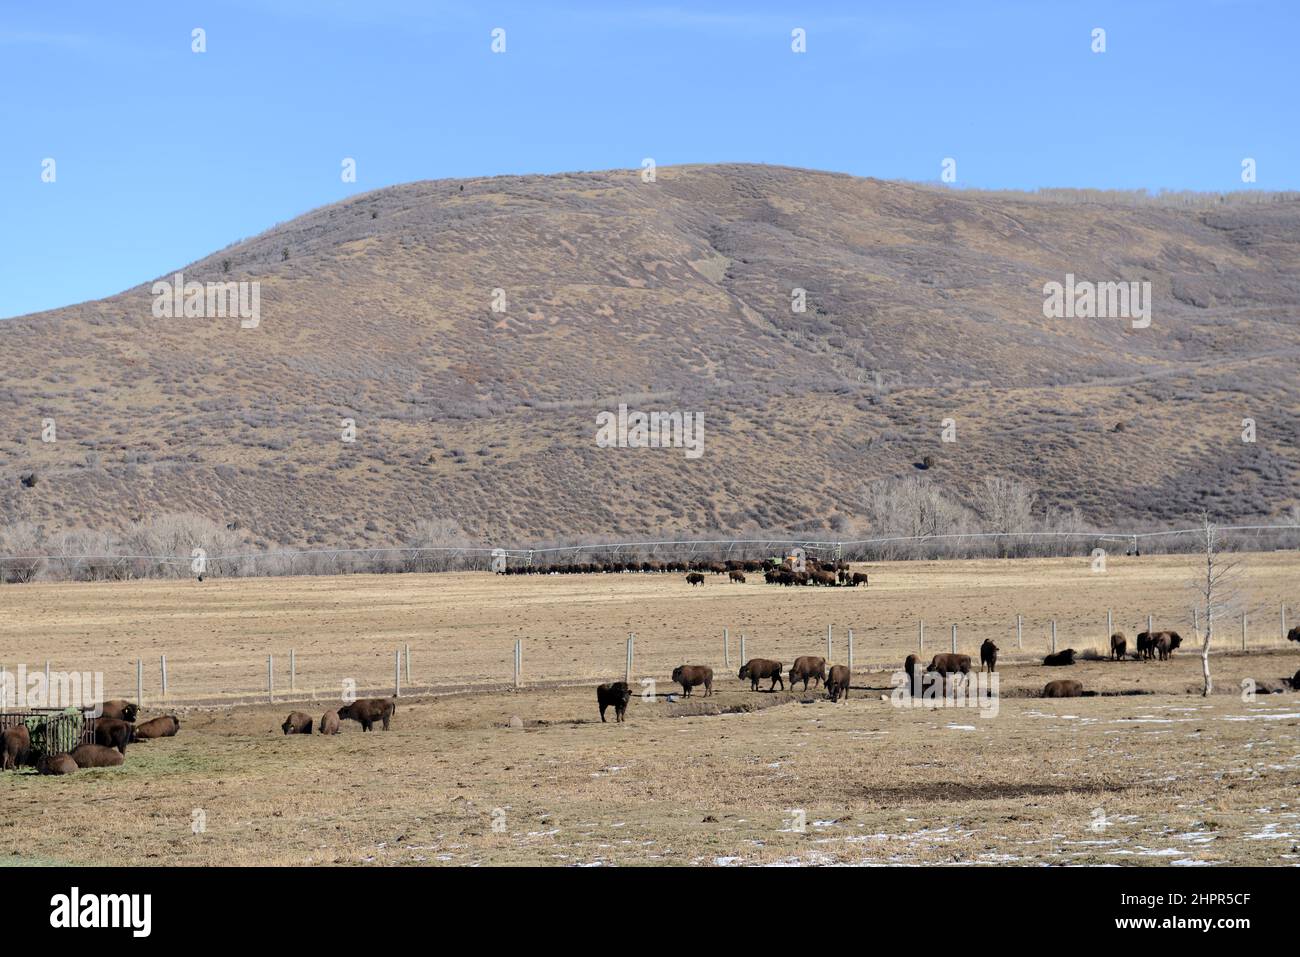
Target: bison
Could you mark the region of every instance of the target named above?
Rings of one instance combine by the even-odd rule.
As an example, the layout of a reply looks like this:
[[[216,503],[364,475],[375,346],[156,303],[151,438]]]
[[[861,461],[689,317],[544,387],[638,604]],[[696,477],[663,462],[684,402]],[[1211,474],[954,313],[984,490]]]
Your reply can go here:
[[[1070,648],[1061,651],[1049,654],[1044,659],[1043,666],[1071,666],[1075,664],[1075,659],[1076,653],[1074,649]]]
[[[1069,698],[1080,697],[1083,693],[1082,685],[1078,680],[1060,679],[1046,683],[1043,692],[1043,698]]]
[[[729,578],[731,582],[742,583],[742,584],[746,582],[746,577],[742,572],[733,570],[729,572]]]
[[[48,775],[62,775],[76,772],[80,768],[75,760],[68,753],[59,753],[57,754],[45,754],[37,762],[36,769],[39,774]]]
[[[683,696],[691,696],[693,687],[700,685],[705,686],[705,697],[712,695],[713,670],[709,667],[696,665],[681,665],[674,669],[672,676],[673,683],[680,684],[683,689]]]
[[[95,743],[117,749],[121,754],[125,754],[127,744],[134,741],[134,725],[123,720],[112,718],[100,718],[95,721],[94,728],[94,735]]]
[[[1286,640],[1300,642],[1300,626],[1289,629]]]
[[[859,585],[866,586],[868,585],[868,575],[865,573],[857,572],[852,574],[851,579],[851,585],[855,587]]]
[[[941,653],[935,655],[926,670],[946,675],[959,673],[968,675],[971,667],[971,656],[963,654]]]
[[[313,719],[306,713],[299,711],[291,711],[281,726],[284,735],[295,734],[313,734]]]
[[[324,735],[335,735],[339,733],[340,727],[340,721],[337,712],[333,710],[327,710],[322,716],[319,723],[318,730],[319,734]]]
[[[27,761],[31,744],[29,731],[25,724],[19,724],[5,729],[0,737],[0,747],[2,751],[0,758],[0,767],[4,770],[13,770]]]
[[[79,768],[110,767],[119,766],[124,763],[124,757],[120,752],[112,748],[96,744],[82,744],[73,750],[69,755]]]
[[[847,699],[850,687],[851,677],[848,667],[844,665],[835,665],[830,668],[829,675],[825,683],[825,687],[832,702],[836,702],[842,694]]]
[[[755,658],[743,665],[738,674],[740,680],[750,680],[752,691],[757,691],[760,679],[771,679],[771,685],[768,690],[773,691],[778,683],[784,691],[784,685],[781,662],[768,659]]]
[[[1111,660],[1120,660],[1124,659],[1127,649],[1126,635],[1122,632],[1116,632],[1110,636],[1110,656]]]
[[[1160,660],[1169,660],[1174,650],[1181,646],[1181,638],[1176,632],[1164,631],[1154,636],[1153,641],[1155,650]]]
[[[914,654],[909,654],[905,660],[903,667],[908,676],[910,686],[914,695],[921,690],[918,684],[919,679],[918,675],[922,673],[920,658]]]
[[[395,698],[374,698],[370,699],[361,699],[337,709],[337,717],[342,720],[354,720],[361,724],[363,732],[371,731],[375,722],[380,721],[385,731],[389,730],[391,717],[395,712]]]
[[[134,740],[138,741],[173,736],[178,733],[180,726],[179,719],[171,715],[154,718],[137,725],[135,729]]]
[[[981,645],[980,649],[981,671],[985,668],[990,672],[996,671],[997,656],[999,650],[995,643],[989,639],[985,639]]]
[[[624,722],[626,711],[631,695],[631,691],[625,680],[599,685],[596,690],[599,709],[602,723],[606,722],[606,710],[609,706],[614,708],[617,722]]]
[[[139,706],[124,699],[112,699],[102,703],[100,707],[100,716],[106,718],[112,718],[132,723],[136,721]]]
[[[687,583],[693,586],[704,584],[704,575],[697,572],[694,572],[687,574],[686,579]]]
[[[826,663],[825,658],[817,656],[799,656],[795,660],[789,672],[789,678],[791,690],[798,681],[802,681],[806,692],[810,680],[824,684],[826,679]]]

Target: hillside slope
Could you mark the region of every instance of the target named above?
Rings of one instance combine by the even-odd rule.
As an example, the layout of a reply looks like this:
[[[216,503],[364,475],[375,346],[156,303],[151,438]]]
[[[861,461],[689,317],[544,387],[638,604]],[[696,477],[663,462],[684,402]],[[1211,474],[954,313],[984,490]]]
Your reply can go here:
[[[154,318],[149,283],[107,299],[0,323],[0,522],[115,529],[159,512],[197,512],[241,530],[252,543],[356,545],[401,542],[418,518],[453,519],[477,542],[520,544],[563,537],[752,530],[868,529],[862,517],[863,489],[871,480],[909,475],[930,455],[928,478],[964,498],[985,475],[1014,475],[1039,488],[1041,504],[1078,508],[1089,524],[1179,522],[1204,505],[1223,518],[1275,517],[1299,500],[1300,201],[1190,206],[972,193],[785,168],[731,165],[661,168],[654,184],[629,171],[412,183],[362,195],[309,213],[182,269],[188,281],[260,281],[260,326],[244,330],[237,319]],[[1044,319],[1043,283],[1066,278],[1152,282],[1153,317],[1145,330],[1123,319]],[[703,413],[705,450],[598,448],[596,414],[618,406]],[[791,312],[792,288],[807,289],[807,312]],[[1241,442],[1242,418],[1256,419],[1258,442]],[[955,420],[957,442],[940,442],[942,420]],[[341,441],[343,418],[356,420],[356,442]],[[57,442],[41,442],[45,418],[56,421]],[[493,312],[493,289],[505,290],[506,312]]]

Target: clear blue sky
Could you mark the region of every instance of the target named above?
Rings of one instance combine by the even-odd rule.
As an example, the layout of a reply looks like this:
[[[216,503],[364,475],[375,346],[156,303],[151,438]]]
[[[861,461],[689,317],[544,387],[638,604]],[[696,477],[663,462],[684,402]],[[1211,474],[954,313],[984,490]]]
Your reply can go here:
[[[0,15],[0,317],[117,293],[315,207],[380,186],[428,178],[638,167],[644,156],[663,164],[736,160],[794,165],[889,178],[937,180],[944,157],[957,159],[957,185],[1020,188],[1047,186],[1212,190],[1300,188],[1296,98],[1300,3],[1190,0],[929,2],[925,0],[779,5],[756,1],[678,6],[612,2],[444,4],[409,0],[227,0],[218,2],[6,3]],[[1257,159],[1258,183],[1242,186],[1241,158]],[[807,54],[791,53],[791,29],[807,30]],[[357,160],[357,183],[339,180],[343,157]],[[194,27],[206,29],[207,53],[190,52]],[[490,52],[494,27],[506,29],[506,53]],[[1106,29],[1106,53],[1090,51],[1094,27]],[[41,182],[42,160],[55,158],[57,182]]]

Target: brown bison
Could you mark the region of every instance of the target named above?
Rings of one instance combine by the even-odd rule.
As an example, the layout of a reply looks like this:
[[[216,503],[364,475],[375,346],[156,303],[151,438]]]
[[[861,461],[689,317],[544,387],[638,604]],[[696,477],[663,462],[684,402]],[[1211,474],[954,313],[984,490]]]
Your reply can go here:
[[[39,774],[48,775],[59,775],[73,773],[80,769],[73,757],[66,753],[44,754],[37,762],[36,769]]]
[[[683,696],[691,696],[693,687],[700,685],[705,686],[705,696],[710,696],[712,692],[713,671],[710,667],[695,665],[681,665],[674,669],[672,676],[673,683],[680,684],[683,689]]]
[[[866,586],[869,584],[868,579],[868,575],[865,573],[858,572],[852,574],[850,584],[855,587],[859,585]]]
[[[1169,660],[1174,650],[1181,646],[1181,638],[1176,632],[1166,631],[1154,635],[1154,648],[1160,660]]]
[[[112,699],[101,703],[101,717],[121,720],[132,723],[136,721],[138,710],[137,705],[124,699]]]
[[[971,666],[971,656],[963,654],[941,653],[935,655],[926,670],[946,675],[960,673],[968,676]]]
[[[27,761],[31,744],[29,731],[25,724],[19,724],[5,729],[0,737],[0,747],[2,751],[0,758],[0,767],[4,770],[13,770]]]
[[[111,718],[100,718],[95,721],[94,730],[95,743],[117,749],[121,754],[125,754],[127,744],[134,740],[134,725],[123,720]]]
[[[1070,648],[1058,652],[1049,654],[1044,659],[1043,666],[1071,666],[1075,664],[1075,659],[1076,653],[1074,649]]]
[[[826,663],[825,658],[817,656],[799,656],[795,660],[789,672],[789,681],[792,691],[797,681],[802,681],[806,692],[810,680],[824,684],[826,679]]]
[[[835,665],[830,668],[828,677],[825,684],[826,689],[832,702],[836,702],[842,694],[847,699],[850,687],[851,677],[848,667],[844,665]]]
[[[124,757],[120,752],[112,748],[96,744],[82,744],[73,750],[69,755],[79,768],[110,767],[119,766],[124,763]]]
[[[981,645],[980,650],[981,670],[987,669],[990,672],[996,671],[997,658],[999,649],[993,641],[989,639],[985,639]]]
[[[1293,690],[1300,691],[1300,669],[1295,674],[1291,679],[1291,683]]]
[[[731,582],[742,583],[746,583],[746,577],[742,572],[733,570],[729,572],[729,578]]]
[[[904,669],[908,676],[910,686],[914,695],[921,691],[919,674],[923,674],[920,657],[914,654],[909,654],[905,660],[904,665]]]
[[[1287,640],[1294,641],[1300,643],[1300,626],[1289,629],[1287,636]]]
[[[394,698],[373,698],[371,699],[361,699],[337,709],[337,717],[342,720],[353,720],[361,723],[363,732],[371,731],[375,722],[380,720],[385,731],[389,730],[391,717],[395,712],[396,703]]]
[[[313,734],[313,719],[306,713],[299,711],[294,711],[289,713],[281,727],[284,735],[295,734]]]
[[[179,718],[169,715],[151,719],[135,726],[134,740],[139,741],[173,736],[178,733],[180,726]]]
[[[704,584],[704,575],[697,572],[687,573],[686,580],[692,586]]]
[[[1049,682],[1044,686],[1043,698],[1072,698],[1082,696],[1083,692],[1082,685],[1079,681],[1067,679],[1062,679]]]
[[[771,685],[768,690],[772,692],[779,683],[784,691],[784,681],[782,675],[782,662],[767,659],[755,658],[743,665],[738,674],[740,680],[750,680],[752,691],[757,691],[760,680],[771,679]]]
[[[1116,632],[1110,636],[1110,656],[1111,660],[1121,660],[1125,657],[1127,650],[1127,643],[1125,634],[1122,632]]]
[[[602,724],[606,721],[606,710],[609,706],[614,708],[617,722],[625,721],[626,710],[631,697],[631,691],[626,681],[618,681],[597,686],[597,698]]]
[[[318,728],[319,734],[324,735],[335,735],[339,733],[340,727],[340,721],[337,712],[332,710],[327,710],[321,717]]]

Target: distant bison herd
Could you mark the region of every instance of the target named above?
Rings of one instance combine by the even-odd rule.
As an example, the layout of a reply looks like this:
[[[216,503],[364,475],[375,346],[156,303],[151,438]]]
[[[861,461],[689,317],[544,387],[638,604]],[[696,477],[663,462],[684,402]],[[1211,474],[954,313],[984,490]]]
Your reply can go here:
[[[68,774],[84,768],[112,767],[123,765],[128,744],[177,735],[180,728],[180,720],[172,715],[156,717],[137,725],[138,706],[121,698],[102,702],[99,718],[93,718],[92,742],[81,743],[68,752],[37,754],[32,747],[31,733],[25,723],[6,728],[0,736],[0,759],[4,770],[15,770],[21,766],[30,766],[42,774]]]
[[[314,727],[320,735],[334,735],[339,734],[342,720],[352,720],[360,724],[363,732],[372,731],[375,724],[380,723],[385,731],[389,730],[392,717],[396,711],[396,698],[371,698],[358,700],[335,709],[326,710],[317,725],[309,714],[297,710],[290,712],[281,726],[284,735],[297,734],[312,735]]]
[[[689,585],[705,585],[707,575],[726,575],[729,583],[747,584],[746,574],[762,574],[766,583],[783,585],[864,586],[868,585],[868,575],[863,572],[852,572],[847,562],[822,562],[815,559],[807,559],[801,562],[768,560],[735,560],[722,561],[674,561],[608,562],[528,565],[502,568],[496,573],[506,575],[627,574],[685,573]]]

